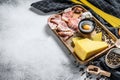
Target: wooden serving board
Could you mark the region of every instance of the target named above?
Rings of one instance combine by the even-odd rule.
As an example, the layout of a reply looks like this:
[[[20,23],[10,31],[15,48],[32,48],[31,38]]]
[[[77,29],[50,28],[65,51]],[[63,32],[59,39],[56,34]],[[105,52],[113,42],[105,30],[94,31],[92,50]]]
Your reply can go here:
[[[96,29],[95,30],[98,34],[98,32],[102,32],[103,33],[102,37],[103,38],[101,39],[109,44],[108,48],[107,48],[104,50],[89,58],[84,61],[81,60],[74,52],[72,42],[72,38],[77,36],[77,34],[75,34],[65,41],[64,40],[63,38],[59,36],[56,30],[57,29],[52,29],[50,26],[50,28],[56,35],[59,39],[66,47],[74,57],[78,63],[79,62],[81,64],[85,64],[92,60],[94,60],[94,59],[99,57],[107,53],[105,53],[105,52],[114,47],[115,47],[114,43],[118,40],[117,39],[105,26],[94,17],[93,16],[93,20],[94,20],[96,24]],[[80,5],[76,5],[76,6],[71,7],[73,8],[78,7],[82,7],[86,12],[87,10],[85,8]],[[59,13],[57,14],[62,14],[63,12]]]

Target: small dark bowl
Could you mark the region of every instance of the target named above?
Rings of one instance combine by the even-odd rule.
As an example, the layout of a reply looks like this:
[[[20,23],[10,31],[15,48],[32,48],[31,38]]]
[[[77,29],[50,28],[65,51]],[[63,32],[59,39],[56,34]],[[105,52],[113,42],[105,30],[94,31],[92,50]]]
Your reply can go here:
[[[84,19],[80,21],[78,25],[78,27],[80,31],[81,32],[85,34],[88,34],[93,32],[95,28],[96,25],[94,21],[90,19]],[[92,27],[90,28],[92,29],[88,30],[83,29],[83,25],[90,25]]]

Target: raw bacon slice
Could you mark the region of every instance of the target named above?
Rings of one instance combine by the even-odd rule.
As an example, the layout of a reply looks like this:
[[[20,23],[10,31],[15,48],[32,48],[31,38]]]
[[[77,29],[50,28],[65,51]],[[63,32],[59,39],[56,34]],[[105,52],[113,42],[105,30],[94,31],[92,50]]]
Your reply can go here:
[[[63,20],[67,22],[70,20],[68,19],[73,17],[73,11],[69,11],[64,13],[63,12],[62,19]]]
[[[57,24],[59,24],[59,23],[61,20],[61,15],[55,15],[52,17],[51,18],[50,22]]]
[[[61,15],[57,14],[52,15],[50,18],[53,19],[61,19]]]
[[[78,29],[78,25],[81,19],[75,18],[71,18],[70,20],[69,18],[68,26],[73,29],[76,30]]]
[[[51,19],[51,21],[49,22],[56,24],[57,25],[62,21],[59,19]]]
[[[57,27],[57,25],[53,23],[49,22],[48,23],[51,28],[52,29],[56,29]]]
[[[70,36],[74,35],[72,34],[74,33],[70,31],[68,32],[58,32],[59,35],[63,37]]]
[[[59,23],[57,27],[58,32],[59,31],[63,31],[63,32],[67,31],[71,31],[71,30],[68,26],[64,21],[63,21],[59,22]]]
[[[64,42],[65,41],[71,37],[74,33],[74,31],[70,31],[68,32],[58,32],[58,36],[59,34],[62,38],[63,37]]]
[[[78,7],[77,7],[73,9],[74,13],[81,14],[79,13],[84,12],[84,10],[82,8]]]
[[[50,25],[51,29],[56,29],[57,26],[61,20],[61,15],[52,15],[48,20],[48,24]]]

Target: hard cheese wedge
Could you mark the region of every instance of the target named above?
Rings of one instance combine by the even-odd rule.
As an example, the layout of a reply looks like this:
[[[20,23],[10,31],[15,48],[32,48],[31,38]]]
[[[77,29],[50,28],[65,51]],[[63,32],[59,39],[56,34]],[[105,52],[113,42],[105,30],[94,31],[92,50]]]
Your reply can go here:
[[[92,39],[95,41],[102,41],[102,32],[98,33],[96,35],[92,36]]]
[[[76,38],[72,38],[73,43],[75,44],[76,41],[83,39],[84,38],[78,37],[74,37]]]
[[[75,45],[74,50],[76,54],[80,59],[84,61],[85,60],[89,58],[99,52],[105,49],[106,47],[107,49],[108,44],[104,42],[100,41],[93,41],[86,38],[87,39],[82,39],[75,42]]]

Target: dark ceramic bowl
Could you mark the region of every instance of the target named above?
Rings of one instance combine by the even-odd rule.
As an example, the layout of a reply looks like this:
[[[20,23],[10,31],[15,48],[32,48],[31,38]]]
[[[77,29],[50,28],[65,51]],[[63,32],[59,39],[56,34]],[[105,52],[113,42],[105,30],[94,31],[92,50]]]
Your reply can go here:
[[[81,32],[85,34],[88,34],[93,32],[95,28],[96,25],[94,21],[90,19],[84,19],[80,21],[78,25],[78,27],[80,31]],[[90,29],[88,30],[86,30],[82,27],[86,25],[89,25],[90,27]]]

